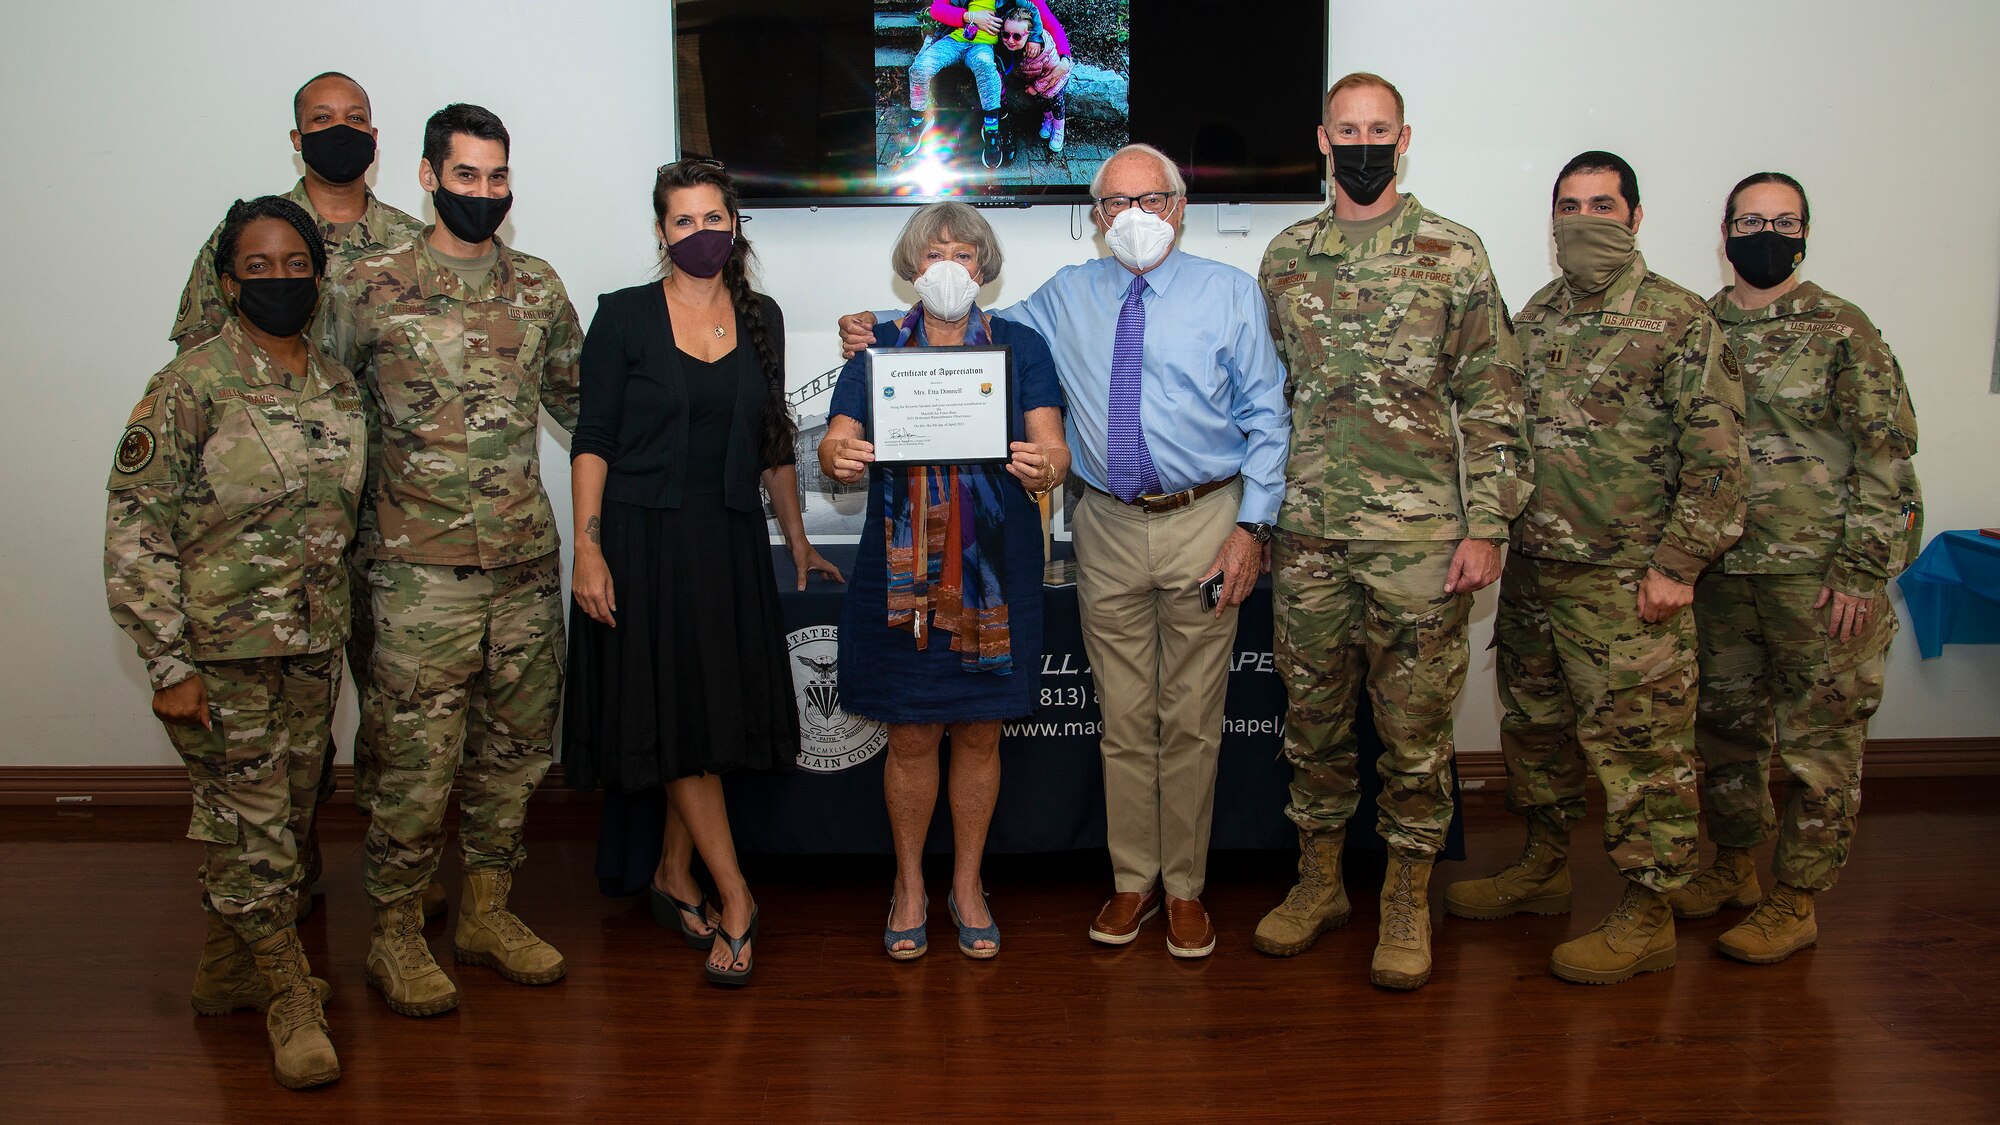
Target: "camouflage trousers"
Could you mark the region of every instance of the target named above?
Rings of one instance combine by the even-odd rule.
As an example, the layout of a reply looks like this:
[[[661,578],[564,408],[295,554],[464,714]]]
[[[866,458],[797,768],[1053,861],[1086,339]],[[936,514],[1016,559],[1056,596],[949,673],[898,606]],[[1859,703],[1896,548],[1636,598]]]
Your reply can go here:
[[[339,688],[340,668],[338,650],[314,655],[198,662],[197,668],[208,696],[211,729],[171,725],[165,729],[188,769],[194,804],[187,836],[203,844],[204,861],[199,873],[205,909],[220,914],[245,940],[254,942],[295,922],[298,884],[297,842],[312,826],[326,741]]]
[[[1561,832],[1585,814],[1586,762],[1606,794],[1604,847],[1618,873],[1659,892],[1682,886],[1696,868],[1697,795],[1692,734],[1696,686],[1695,628],[1692,613],[1684,611],[1656,625],[1640,620],[1636,596],[1645,569],[1537,559],[1510,552],[1504,571],[1495,628],[1503,755],[1508,774],[1507,807],[1518,814],[1542,818]]]
[[[378,725],[381,769],[364,850],[364,887],[379,906],[421,891],[434,877],[443,843],[443,823],[455,776],[461,780],[460,848],[466,869],[515,869],[525,856],[522,838],[527,800],[548,770],[564,671],[559,556],[553,552],[539,559],[489,570],[375,560],[367,570],[376,631],[371,680],[362,703]],[[477,745],[466,746],[468,721],[476,716],[480,732]]]
[[[345,648],[348,671],[357,694],[365,697],[374,641],[372,608],[367,595],[367,563],[356,554],[349,557],[350,588],[353,592],[350,635]],[[359,710],[357,727],[353,742],[354,793],[356,805],[364,812],[371,807],[374,788],[379,769],[379,752],[376,747],[377,739],[369,710],[364,707]],[[324,759],[317,804],[323,808],[331,802],[336,788],[333,764],[337,749],[330,731],[322,753]]]
[[[1472,598],[1444,591],[1457,541],[1403,542],[1326,540],[1280,530],[1273,541],[1273,585],[1276,607],[1274,659],[1289,698],[1283,750],[1295,768],[1286,815],[1305,830],[1342,830],[1357,810],[1359,795],[1356,697],[1365,681],[1384,750],[1376,765],[1384,785],[1378,799],[1379,831],[1392,848],[1434,855],[1441,848],[1453,811],[1452,708],[1462,688],[1469,660],[1467,628]]]
[[[1860,803],[1860,780],[1867,725],[1882,701],[1887,649],[1899,626],[1887,596],[1877,598],[1870,625],[1853,641],[1835,641],[1827,634],[1828,608],[1813,608],[1823,586],[1819,575],[1710,575],[1698,582],[1694,607],[1699,635],[1700,690],[1695,743],[1706,770],[1703,805],[1710,838],[1720,845],[1752,849],[1778,834],[1774,871],[1779,880],[1811,891],[1831,887],[1847,859]],[[1775,750],[1788,774],[1783,822],[1779,822],[1769,786],[1769,762]]]

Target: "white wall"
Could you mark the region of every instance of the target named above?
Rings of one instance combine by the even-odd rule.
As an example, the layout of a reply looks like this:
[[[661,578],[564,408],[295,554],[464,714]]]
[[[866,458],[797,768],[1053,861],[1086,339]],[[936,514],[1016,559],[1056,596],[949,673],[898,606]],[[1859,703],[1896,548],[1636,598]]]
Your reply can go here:
[[[382,197],[413,212],[422,201],[414,180],[422,119],[448,100],[471,100],[498,111],[513,132],[518,200],[508,230],[514,244],[553,261],[588,314],[594,295],[648,276],[651,169],[672,154],[667,2],[416,4],[348,0],[339,32],[321,30],[310,7],[243,3],[115,5],[14,0],[0,19],[0,145],[9,173],[0,187],[0,420],[0,469],[8,517],[0,530],[0,601],[9,629],[0,657],[0,765],[167,764],[176,759],[148,713],[141,665],[105,613],[100,571],[104,479],[120,425],[147,377],[172,355],[165,336],[192,253],[232,198],[287,189],[300,169],[286,140],[291,90],[320,69],[346,69],[369,87],[383,136],[374,182]],[[2000,523],[1993,496],[2000,397],[1986,393],[2000,283],[2000,75],[1985,52],[2000,36],[2000,7],[1922,0],[1886,7],[1870,0],[1751,4],[1721,0],[1610,7],[1571,0],[1509,5],[1432,1],[1336,5],[1333,70],[1377,69],[1403,86],[1415,135],[1404,186],[1484,235],[1506,295],[1517,308],[1554,270],[1545,228],[1550,178],[1576,150],[1605,146],[1640,169],[1647,215],[1640,241],[1655,269],[1705,294],[1724,281],[1717,229],[1724,191],[1744,173],[1774,167],[1799,175],[1812,194],[1816,219],[1807,274],[1867,308],[1901,355],[1921,418],[1929,530]],[[799,382],[833,365],[835,315],[894,300],[885,258],[900,210],[762,211],[753,226],[769,289],[787,311],[793,374]],[[1907,631],[1898,642],[1877,737],[1979,736],[2000,731],[2000,648],[1957,647],[1921,665]],[[993,212],[1009,261],[989,304],[1017,300],[1056,267],[1099,251],[1070,237],[1070,208]],[[1215,235],[1212,207],[1192,208],[1186,248],[1251,269],[1269,236],[1313,207],[1258,206],[1249,237]],[[1497,746],[1490,654],[1480,654],[1461,711],[1462,746]],[[549,483],[567,527],[566,456],[553,437],[543,442]],[[1476,644],[1486,643],[1492,594],[1481,597]]]

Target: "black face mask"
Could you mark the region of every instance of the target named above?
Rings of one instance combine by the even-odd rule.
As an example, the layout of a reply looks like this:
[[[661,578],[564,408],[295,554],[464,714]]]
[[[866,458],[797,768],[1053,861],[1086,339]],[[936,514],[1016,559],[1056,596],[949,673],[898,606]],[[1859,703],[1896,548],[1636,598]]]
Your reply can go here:
[[[376,154],[376,141],[374,136],[366,131],[342,124],[300,135],[301,155],[306,165],[329,183],[347,184],[361,177],[372,163]]]
[[[513,200],[511,193],[499,198],[474,197],[450,192],[441,185],[433,194],[439,219],[452,234],[466,243],[479,244],[493,237],[511,207]]]
[[[313,277],[297,278],[260,278],[247,280],[237,279],[240,289],[237,304],[238,312],[256,327],[271,336],[284,338],[296,335],[310,322],[319,296],[319,280]]]
[[[1354,203],[1364,206],[1373,204],[1395,178],[1397,157],[1396,144],[1331,145],[1334,179],[1344,194]]]
[[[1732,235],[1725,240],[1725,256],[1747,284],[1757,289],[1770,289],[1781,283],[1797,269],[1804,257],[1806,240],[1802,237],[1789,236],[1767,229],[1748,235]]]

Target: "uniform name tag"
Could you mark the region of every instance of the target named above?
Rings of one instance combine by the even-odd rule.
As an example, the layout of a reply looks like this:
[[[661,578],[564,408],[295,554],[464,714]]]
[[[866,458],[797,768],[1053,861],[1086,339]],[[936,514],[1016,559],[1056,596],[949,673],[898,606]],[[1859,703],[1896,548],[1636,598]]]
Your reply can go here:
[[[1401,266],[1391,268],[1392,276],[1409,279],[1427,281],[1443,284],[1450,284],[1453,276],[1447,271]]]
[[[522,321],[546,321],[555,319],[553,310],[538,308],[509,307],[508,312],[508,319]]]
[[[1274,278],[1271,283],[1272,288],[1276,289],[1289,287],[1306,281],[1306,275],[1302,273],[1290,273],[1285,275]]]
[[[1851,337],[1853,330],[1851,326],[1835,322],[1819,320],[1806,320],[1792,319],[1784,322],[1784,327],[1789,330],[1808,332],[1824,332],[1838,334],[1844,338]]]
[[[277,405],[280,400],[276,395],[268,393],[240,391],[231,389],[219,389],[213,392],[213,397],[218,400],[234,399],[261,405]]]
[[[1666,329],[1668,322],[1662,318],[1637,317],[1620,314],[1605,314],[1600,320],[1605,327],[1655,333],[1662,332]]]

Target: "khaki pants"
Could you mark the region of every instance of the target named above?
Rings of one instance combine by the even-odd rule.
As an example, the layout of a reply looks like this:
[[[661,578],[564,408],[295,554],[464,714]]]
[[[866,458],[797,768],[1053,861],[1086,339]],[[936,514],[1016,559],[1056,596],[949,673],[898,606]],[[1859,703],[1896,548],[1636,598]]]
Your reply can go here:
[[[1145,892],[1158,880],[1173,898],[1198,898],[1203,891],[1230,654],[1236,632],[1237,608],[1225,608],[1220,618],[1202,608],[1198,587],[1236,523],[1243,487],[1238,481],[1174,512],[1153,515],[1092,490],[1085,492],[1076,512],[1074,537],[1085,648],[1091,663],[1104,718],[1101,744],[1106,798],[1108,844],[1117,892]]]

